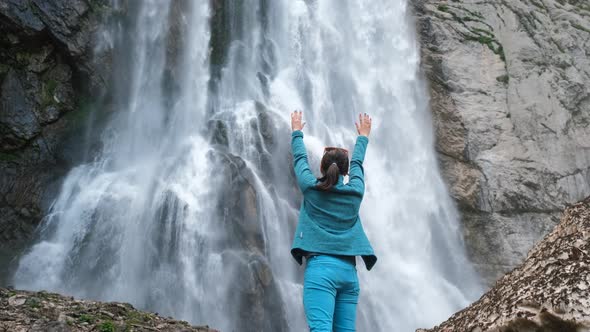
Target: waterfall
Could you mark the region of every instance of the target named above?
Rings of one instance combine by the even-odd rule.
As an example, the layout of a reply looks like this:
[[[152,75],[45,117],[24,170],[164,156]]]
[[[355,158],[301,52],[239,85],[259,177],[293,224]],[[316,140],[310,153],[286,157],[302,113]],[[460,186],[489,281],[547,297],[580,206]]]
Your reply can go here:
[[[303,269],[289,255],[301,197],[294,181],[290,151],[289,113],[296,108],[304,111],[306,143],[312,170],[318,170],[323,145],[336,145],[352,149],[356,135],[354,122],[359,112],[372,114],[374,125],[365,162],[367,188],[360,215],[379,260],[371,273],[358,264],[361,292],[358,321],[358,331],[406,331],[432,326],[475,299],[481,290],[463,248],[457,213],[438,171],[427,93],[419,72],[420,56],[408,3],[404,0],[316,0],[186,1],[115,1],[112,6],[121,14],[106,25],[97,44],[113,50],[112,118],[101,136],[102,150],[94,159],[71,169],[40,227],[38,240],[20,259],[13,281],[18,288],[51,290],[86,298],[129,302],[138,307],[226,331],[306,331],[302,300]]]

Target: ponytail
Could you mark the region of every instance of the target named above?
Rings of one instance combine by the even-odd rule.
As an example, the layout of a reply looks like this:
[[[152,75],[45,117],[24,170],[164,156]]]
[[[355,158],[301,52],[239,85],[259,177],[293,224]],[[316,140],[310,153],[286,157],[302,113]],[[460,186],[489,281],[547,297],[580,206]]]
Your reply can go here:
[[[316,189],[324,191],[329,191],[332,187],[338,183],[339,176],[348,174],[349,166],[348,152],[343,149],[326,149],[322,158],[320,168],[322,177],[317,179],[320,182],[316,184]]]
[[[339,176],[340,174],[340,170],[336,162],[333,162],[328,168],[323,177],[317,180],[322,181],[318,184],[317,184],[316,188],[320,190],[327,191],[333,187],[338,181]]]

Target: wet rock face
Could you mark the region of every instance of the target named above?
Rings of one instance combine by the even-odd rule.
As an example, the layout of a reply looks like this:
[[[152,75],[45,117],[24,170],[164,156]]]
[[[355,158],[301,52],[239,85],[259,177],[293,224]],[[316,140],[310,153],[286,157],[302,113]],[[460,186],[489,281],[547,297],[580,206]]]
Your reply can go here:
[[[40,127],[29,99],[26,98],[24,89],[16,73],[11,69],[6,75],[0,88],[0,95],[6,96],[0,100],[0,105],[2,112],[0,115],[0,122],[2,125],[2,129],[0,133],[0,137],[2,140],[2,149],[7,150],[22,147],[27,141],[35,136],[39,133]]]
[[[565,210],[562,220],[555,229],[530,251],[524,263],[498,281],[493,288],[472,305],[452,316],[449,320],[430,330],[418,330],[424,332],[469,331],[490,332],[559,331],[566,332],[590,331],[590,254],[590,197],[584,201],[573,205]]]
[[[445,1],[422,0],[414,2],[422,48],[423,67],[430,85],[432,109],[442,170],[451,192],[462,212],[466,241],[472,260],[489,284],[519,263],[531,246],[554,226],[564,206],[590,194],[590,59],[586,54],[590,46],[590,8],[586,2],[549,0],[529,1]]]
[[[283,331],[288,330],[280,292],[265,254],[265,240],[261,220],[257,189],[254,185],[254,176],[242,158],[220,150],[213,150],[210,156],[213,162],[218,163],[219,175],[219,195],[217,210],[219,215],[216,219],[223,223],[220,233],[225,235],[222,244],[224,265],[234,267],[233,273],[227,278],[233,278],[231,284],[236,284],[241,286],[232,288],[232,297],[229,302],[236,303],[236,313],[242,322],[248,321],[248,326],[242,327],[241,331]]]
[[[81,1],[4,0],[0,4],[0,261],[0,285],[5,283],[9,258],[15,255],[31,236],[42,217],[44,197],[72,162],[72,151],[66,151],[82,140],[76,134],[86,113],[82,100],[92,91],[93,99],[104,90],[110,59],[106,53],[98,59],[93,59],[94,52],[92,42],[102,16],[106,12],[105,1]]]

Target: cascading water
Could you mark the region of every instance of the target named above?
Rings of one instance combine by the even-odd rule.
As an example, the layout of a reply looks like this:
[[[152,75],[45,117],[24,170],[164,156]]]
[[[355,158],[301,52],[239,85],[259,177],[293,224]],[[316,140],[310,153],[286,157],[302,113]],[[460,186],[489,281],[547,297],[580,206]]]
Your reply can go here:
[[[114,49],[113,103],[118,110],[102,137],[103,152],[93,160],[73,169],[65,179],[61,190],[41,227],[39,241],[21,258],[14,278],[17,288],[47,289],[89,298],[127,301],[141,307],[226,331],[304,331],[306,327],[301,300],[303,267],[296,265],[289,252],[300,200],[291,172],[289,114],[293,109],[302,109],[307,122],[305,139],[313,168],[317,168],[323,145],[354,146],[354,119],[359,112],[371,113],[375,123],[365,163],[367,190],[360,215],[380,261],[370,273],[359,264],[361,286],[358,331],[406,331],[434,325],[473,299],[480,290],[462,247],[455,210],[438,173],[426,95],[418,73],[419,55],[406,0],[342,0],[175,1],[146,0],[113,3],[116,10],[127,14],[105,27],[102,43]]]

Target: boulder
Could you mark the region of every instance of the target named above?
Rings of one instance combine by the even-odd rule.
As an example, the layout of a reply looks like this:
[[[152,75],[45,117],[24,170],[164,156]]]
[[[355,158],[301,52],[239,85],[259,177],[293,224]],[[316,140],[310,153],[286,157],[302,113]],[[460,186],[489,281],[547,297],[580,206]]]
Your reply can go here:
[[[478,332],[526,332],[530,331],[573,332],[590,332],[590,197],[582,201],[567,207],[559,224],[540,242],[534,246],[522,264],[496,282],[493,288],[487,292],[477,301],[464,310],[460,311],[443,323],[432,329],[417,331],[426,332],[449,332],[453,331]]]

